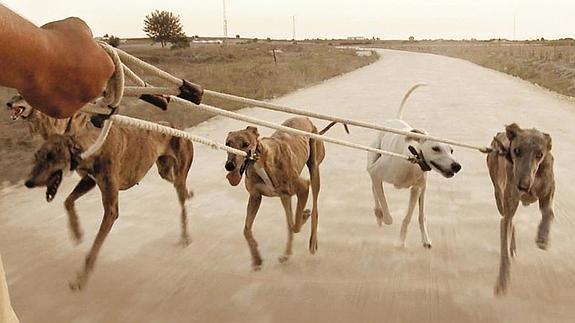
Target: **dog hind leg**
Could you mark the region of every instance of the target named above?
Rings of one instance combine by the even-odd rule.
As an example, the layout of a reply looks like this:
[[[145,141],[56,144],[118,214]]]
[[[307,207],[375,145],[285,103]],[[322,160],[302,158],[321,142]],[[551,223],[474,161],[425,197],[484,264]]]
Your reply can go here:
[[[374,211],[378,225],[382,226],[382,223],[389,225],[393,224],[393,219],[390,213],[386,199],[383,187],[383,182],[376,178],[372,177],[372,191],[374,199],[375,206]]]
[[[320,180],[319,163],[317,159],[318,155],[317,154],[318,149],[317,146],[323,144],[315,140],[310,140],[310,156],[307,162],[308,169],[309,169],[312,192],[313,203],[312,207],[311,216],[312,220],[311,225],[311,231],[309,243],[309,253],[314,254],[317,252],[318,246],[317,230],[318,226],[318,198],[320,190]]]
[[[306,179],[299,178],[298,182],[297,199],[297,203],[295,217],[295,223],[292,228],[293,233],[299,233],[302,227],[305,223],[309,217],[311,213],[311,211],[307,209],[304,210],[305,206],[306,206],[309,194],[310,181]]]

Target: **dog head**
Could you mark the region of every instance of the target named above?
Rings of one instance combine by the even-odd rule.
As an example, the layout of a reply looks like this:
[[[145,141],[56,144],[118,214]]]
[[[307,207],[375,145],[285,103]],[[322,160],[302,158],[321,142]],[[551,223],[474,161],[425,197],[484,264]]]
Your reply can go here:
[[[13,120],[17,120],[21,118],[24,119],[28,118],[32,114],[34,110],[20,95],[14,95],[6,104],[7,109],[11,114],[10,118]]]
[[[76,168],[78,163],[79,158],[81,151],[70,136],[62,135],[51,135],[35,153],[35,160],[33,168],[30,174],[25,182],[25,186],[29,188],[38,187],[47,187],[46,198],[48,202],[52,201],[56,194],[62,179],[63,174]]]
[[[415,150],[419,156],[427,166],[429,170],[433,170],[439,173],[446,178],[450,178],[460,171],[462,167],[455,159],[453,156],[453,149],[450,145],[417,138],[405,138],[409,141],[412,141],[412,145],[409,146],[414,148],[409,150]],[[415,129],[411,132],[422,134],[428,134],[424,131]]]
[[[237,131],[229,132],[226,139],[226,146],[228,146],[246,152],[249,156],[256,152],[255,151],[258,145],[258,140],[259,134],[257,128],[252,126],[249,126],[244,129]],[[246,157],[230,153],[228,153],[227,159],[225,164],[225,168],[228,172],[227,179],[232,186],[236,186],[240,183],[243,173],[243,166],[246,161]]]
[[[513,165],[513,172],[516,186],[519,191],[526,192],[530,191],[537,173],[541,164],[550,153],[552,146],[552,140],[550,135],[539,131],[535,129],[523,129],[514,123],[505,127],[505,134],[509,141],[509,145],[507,153],[510,158]]]

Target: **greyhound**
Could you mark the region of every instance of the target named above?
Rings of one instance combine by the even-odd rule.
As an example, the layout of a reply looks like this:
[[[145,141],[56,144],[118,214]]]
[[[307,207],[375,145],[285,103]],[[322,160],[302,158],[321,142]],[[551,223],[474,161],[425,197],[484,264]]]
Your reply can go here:
[[[227,178],[231,186],[236,186],[240,183],[244,172],[246,176],[245,186],[250,195],[248,203],[244,231],[244,236],[247,242],[251,253],[253,270],[261,270],[262,260],[252,233],[252,226],[263,197],[280,197],[284,209],[287,222],[287,241],[284,254],[279,258],[280,263],[286,262],[292,254],[293,233],[298,233],[305,222],[311,215],[312,221],[312,228],[309,243],[309,252],[314,255],[318,248],[317,232],[318,220],[318,210],[317,203],[320,187],[320,178],[319,167],[325,156],[325,148],[323,142],[300,135],[295,135],[279,130],[273,133],[271,137],[259,138],[257,127],[249,126],[242,130],[229,132],[226,139],[226,145],[246,152],[250,158],[244,157],[229,153],[224,167],[228,171]],[[317,129],[308,118],[297,117],[286,120],[282,125],[296,129],[314,133],[318,133]],[[304,210],[306,205],[309,193],[310,180],[312,186],[313,204],[312,210]],[[294,224],[291,199],[293,195],[297,195],[297,204]],[[309,170],[311,180],[300,177],[303,169],[306,164]],[[318,134],[323,134],[336,123],[332,122]]]
[[[491,143],[492,151],[487,157],[487,164],[494,189],[497,208],[502,217],[500,224],[500,245],[501,249],[499,273],[494,290],[495,295],[503,295],[507,292],[507,288],[510,278],[510,254],[513,258],[516,252],[515,229],[512,220],[521,201],[524,207],[539,200],[539,208],[542,214],[542,218],[538,228],[536,243],[540,249],[546,250],[548,245],[550,225],[554,217],[554,200],[555,184],[553,166],[554,158],[551,153],[552,145],[552,140],[549,134],[543,133],[535,129],[523,129],[514,123],[505,127],[505,132],[501,132],[496,135]]]
[[[40,135],[45,141],[51,134],[63,134],[68,126],[70,119],[55,119],[31,107],[19,94],[12,97],[6,104],[7,108],[11,114],[11,119],[15,121],[21,119],[28,122],[29,130],[32,137],[35,135]],[[90,118],[88,114],[81,112],[77,112],[72,118],[71,122],[72,132],[85,128],[88,124]]]
[[[424,213],[424,199],[427,181],[426,172],[433,170],[448,178],[452,177],[461,170],[461,166],[453,157],[453,150],[449,145],[422,139],[417,139],[385,132],[380,132],[372,144],[373,148],[384,150],[407,155],[416,154],[421,161],[420,166],[395,157],[385,156],[370,152],[367,156],[367,169],[372,182],[372,190],[375,206],[374,211],[378,225],[384,223],[388,225],[392,224],[393,220],[389,210],[383,188],[383,182],[391,184],[399,189],[410,188],[410,197],[407,214],[402,223],[398,245],[404,248],[406,237],[407,228],[413,214],[416,203],[419,202],[419,224],[423,246],[428,249],[432,247],[428,234]],[[396,119],[388,120],[382,125],[389,127],[420,134],[427,134],[427,132],[413,128],[401,119],[405,103],[413,91],[424,84],[416,84],[406,93],[401,103]]]
[[[74,240],[78,243],[82,240],[82,234],[75,209],[75,201],[97,185],[101,192],[104,211],[103,219],[98,233],[87,257],[82,271],[78,273],[77,279],[69,284],[72,290],[81,290],[86,283],[89,276],[94,267],[99,251],[113,224],[118,217],[118,196],[120,190],[126,190],[139,183],[155,162],[160,176],[175,186],[181,208],[181,245],[186,246],[190,243],[187,227],[187,214],[184,202],[193,196],[187,189],[186,184],[187,176],[193,160],[193,147],[190,141],[149,131],[132,128],[121,128],[113,126],[101,150],[95,155],[84,160],[80,159],[81,152],[91,145],[99,133],[98,129],[90,129],[73,136],[68,133],[51,135],[35,154],[35,164],[25,184],[29,188],[47,186],[46,199],[50,202],[56,194],[63,174],[69,171],[75,171],[83,177],[65,201],[71,232]]]

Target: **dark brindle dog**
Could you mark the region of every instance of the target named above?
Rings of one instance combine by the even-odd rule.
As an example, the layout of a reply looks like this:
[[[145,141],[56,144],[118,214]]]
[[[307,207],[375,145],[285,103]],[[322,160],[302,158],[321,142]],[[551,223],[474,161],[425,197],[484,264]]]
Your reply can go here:
[[[181,241],[184,246],[189,244],[189,240],[185,202],[191,195],[186,186],[187,175],[193,161],[193,147],[191,142],[180,138],[143,130],[130,128],[121,128],[113,126],[100,152],[84,160],[80,160],[80,154],[92,144],[99,133],[98,129],[85,130],[74,136],[67,134],[62,135],[56,134],[50,136],[35,154],[35,165],[25,185],[30,188],[41,186],[47,186],[46,198],[49,202],[54,198],[64,173],[68,171],[76,171],[82,178],[65,202],[70,228],[74,238],[77,242],[81,241],[82,235],[74,205],[76,200],[91,190],[97,185],[101,192],[104,214],[100,228],[90,251],[87,256],[83,270],[78,275],[77,279],[69,284],[72,289],[81,289],[85,284],[93,268],[100,249],[113,224],[118,217],[118,195],[120,190],[126,190],[139,183],[155,162],[160,176],[175,186],[181,207]]]
[[[493,140],[492,144],[493,150],[487,157],[487,163],[491,179],[494,186],[497,207],[502,217],[500,226],[501,244],[501,254],[499,274],[495,287],[495,295],[501,295],[506,293],[510,275],[510,256],[514,257],[516,248],[515,237],[515,230],[512,220],[521,201],[525,206],[538,201],[542,215],[542,219],[539,225],[536,241],[539,248],[547,250],[550,225],[554,217],[553,202],[555,187],[553,168],[554,157],[551,153],[552,141],[550,136],[535,129],[522,129],[516,124],[507,125],[505,133],[498,133]]]

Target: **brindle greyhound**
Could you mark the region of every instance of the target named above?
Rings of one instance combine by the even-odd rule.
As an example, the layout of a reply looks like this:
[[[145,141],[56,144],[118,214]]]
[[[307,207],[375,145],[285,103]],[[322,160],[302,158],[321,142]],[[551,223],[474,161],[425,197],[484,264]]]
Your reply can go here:
[[[515,230],[512,220],[521,201],[525,206],[538,201],[542,217],[538,230],[536,241],[539,248],[545,250],[548,246],[550,225],[554,217],[553,204],[555,185],[553,167],[554,158],[551,153],[552,141],[550,136],[535,129],[521,129],[516,123],[506,126],[505,133],[498,133],[494,138],[491,145],[494,149],[487,157],[487,164],[495,192],[495,197],[498,210],[502,217],[500,225],[501,253],[499,274],[494,291],[496,295],[502,295],[506,293],[510,275],[510,256],[514,257],[516,249]]]
[[[276,131],[272,136],[260,139],[257,128],[249,126],[245,129],[228,133],[226,140],[226,145],[244,151],[255,160],[229,153],[225,167],[228,172],[227,179],[232,186],[237,186],[240,182],[244,173],[246,174],[245,186],[250,195],[248,203],[244,231],[244,236],[247,242],[251,253],[253,270],[261,270],[262,260],[252,233],[252,227],[263,196],[272,197],[280,197],[286,215],[288,236],[285,251],[279,259],[282,263],[288,260],[292,252],[293,233],[298,233],[310,214],[312,218],[312,228],[309,243],[309,252],[314,255],[318,247],[317,235],[318,217],[317,201],[320,188],[320,178],[319,167],[325,156],[325,148],[323,142],[303,136],[290,134],[280,130]],[[307,118],[298,117],[287,120],[281,125],[309,132],[318,133],[316,126]],[[313,204],[312,211],[304,210],[309,194],[310,180],[312,185]],[[294,224],[291,200],[292,195],[297,195],[297,204]],[[307,165],[310,175],[309,180],[300,177],[302,170]],[[323,134],[336,123],[332,122],[324,129],[318,134]]]
[[[185,202],[191,195],[186,186],[187,175],[193,161],[193,147],[190,141],[149,131],[132,128],[121,128],[113,126],[101,150],[96,154],[84,160],[80,159],[80,153],[93,143],[100,130],[94,128],[83,131],[73,136],[69,134],[50,136],[35,154],[35,165],[25,185],[30,188],[41,186],[47,186],[46,198],[49,202],[54,198],[62,178],[63,173],[69,170],[77,172],[82,178],[65,202],[71,232],[76,242],[81,242],[82,234],[75,209],[75,201],[97,185],[101,192],[104,214],[100,228],[90,251],[87,255],[83,271],[79,272],[77,279],[69,284],[74,291],[82,289],[94,267],[100,249],[113,224],[118,217],[118,195],[120,190],[126,190],[139,183],[155,162],[160,176],[175,186],[181,207],[181,242],[184,247],[190,243],[187,228],[187,217]]]

